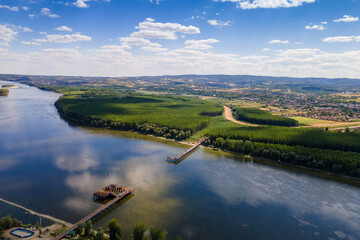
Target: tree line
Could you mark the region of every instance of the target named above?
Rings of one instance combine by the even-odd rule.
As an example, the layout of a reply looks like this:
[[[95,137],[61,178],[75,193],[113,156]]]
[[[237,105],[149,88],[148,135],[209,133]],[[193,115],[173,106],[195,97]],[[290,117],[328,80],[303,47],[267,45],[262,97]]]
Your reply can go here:
[[[243,108],[239,107],[233,109],[233,114],[235,118],[235,119],[251,123],[267,125],[284,126],[292,127],[293,126],[298,126],[298,121],[293,119],[282,116],[272,115],[270,112],[255,108]]]
[[[92,230],[92,221],[85,222],[87,223],[79,224],[75,229],[75,233],[80,239],[101,240],[121,240],[123,237],[123,230],[115,217],[107,223],[105,231],[100,227],[96,232]],[[167,232],[159,229],[151,227],[149,230],[150,234],[147,234],[148,226],[142,223],[138,223],[133,226],[132,233],[128,239],[131,240],[166,240],[167,236]],[[181,237],[177,236],[176,239],[181,240]]]
[[[213,139],[220,137],[224,139],[247,140],[253,142],[259,142],[295,146],[302,146],[312,148],[316,148],[336,150],[345,151],[360,152],[360,132],[336,132],[324,131],[323,129],[301,128],[293,128],[274,126],[264,126],[260,127],[239,127],[219,128],[211,130],[206,134]]]
[[[204,143],[207,146],[219,148],[223,150],[241,154],[244,154],[256,157],[263,157],[274,161],[292,164],[331,172],[354,177],[360,177],[360,153],[338,151],[323,149],[311,148],[300,146],[290,146],[279,144],[253,142],[246,140],[238,140],[226,138],[210,136]]]

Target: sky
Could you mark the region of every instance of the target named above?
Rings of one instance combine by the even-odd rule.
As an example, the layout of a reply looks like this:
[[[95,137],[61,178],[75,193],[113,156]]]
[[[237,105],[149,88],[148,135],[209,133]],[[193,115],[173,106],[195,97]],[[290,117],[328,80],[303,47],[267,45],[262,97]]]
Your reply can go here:
[[[341,77],[360,78],[360,0],[70,0],[66,1],[46,0],[0,0],[0,73],[8,74],[58,75],[123,77],[127,76],[197,74],[237,74],[271,76],[312,77],[323,77],[336,78]]]

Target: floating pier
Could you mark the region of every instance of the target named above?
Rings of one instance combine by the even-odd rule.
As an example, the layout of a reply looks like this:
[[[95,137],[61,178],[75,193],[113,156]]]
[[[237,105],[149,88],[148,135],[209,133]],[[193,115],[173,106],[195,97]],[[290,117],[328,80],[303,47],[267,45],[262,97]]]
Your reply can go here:
[[[185,152],[180,155],[181,156],[175,157],[167,157],[166,161],[169,163],[176,164],[180,163],[180,162],[195,150],[207,139],[205,138],[201,138],[203,139],[200,139],[198,143],[194,146],[189,149]]]
[[[98,209],[94,211],[76,223],[64,232],[59,235],[60,236],[55,237],[55,240],[59,240],[65,238],[70,232],[74,231],[79,224],[85,223],[89,221],[89,220],[93,221],[109,210],[116,205],[122,200],[126,198],[128,196],[135,192],[135,188],[130,187],[126,187],[113,184],[112,184],[105,187],[97,192],[93,194],[93,199],[99,201],[110,200],[109,202],[102,206]]]

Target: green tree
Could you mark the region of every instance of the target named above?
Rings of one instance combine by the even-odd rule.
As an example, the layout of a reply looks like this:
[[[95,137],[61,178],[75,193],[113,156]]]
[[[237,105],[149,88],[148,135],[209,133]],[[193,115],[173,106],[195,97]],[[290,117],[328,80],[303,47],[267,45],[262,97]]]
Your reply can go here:
[[[91,234],[92,227],[92,223],[90,219],[88,222],[86,222],[84,234],[85,236],[89,236],[90,232]]]
[[[101,227],[100,227],[97,232],[94,238],[94,240],[103,240],[107,239],[104,235],[104,233]]]
[[[166,231],[162,232],[162,231],[156,228],[150,228],[150,232],[151,238],[153,240],[166,240],[167,234],[167,232]]]
[[[75,234],[80,235],[82,235],[83,231],[84,231],[85,225],[86,224],[82,223],[78,225],[75,229]]]
[[[145,224],[141,223],[138,223],[133,226],[133,240],[144,240],[145,238],[145,236],[144,236],[146,229],[147,231],[147,227]]]
[[[113,240],[120,240],[122,236],[122,229],[118,222],[116,218],[114,218],[110,220],[107,225],[107,233],[108,231],[110,238],[108,239]]]

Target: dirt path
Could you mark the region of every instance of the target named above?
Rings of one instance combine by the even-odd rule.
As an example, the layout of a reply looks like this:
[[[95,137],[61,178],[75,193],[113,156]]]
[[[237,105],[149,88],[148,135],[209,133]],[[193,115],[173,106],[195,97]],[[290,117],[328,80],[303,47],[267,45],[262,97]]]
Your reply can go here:
[[[225,119],[226,119],[232,122],[243,125],[248,126],[258,126],[258,125],[246,123],[244,122],[238,121],[233,117],[232,112],[230,108],[226,106],[224,106],[224,115]]]

